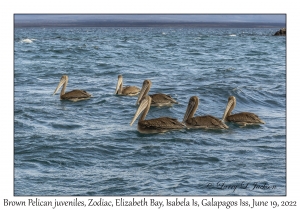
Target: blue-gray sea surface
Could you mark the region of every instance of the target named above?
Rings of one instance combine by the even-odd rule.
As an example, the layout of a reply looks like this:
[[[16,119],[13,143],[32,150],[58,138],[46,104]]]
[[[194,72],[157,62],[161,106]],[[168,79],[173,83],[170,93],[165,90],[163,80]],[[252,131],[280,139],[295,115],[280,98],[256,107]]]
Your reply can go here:
[[[162,195],[166,196],[173,195],[286,195],[286,37],[271,36],[279,29],[237,28],[71,28],[15,28],[14,35],[14,192],[15,196],[43,195],[47,196],[98,195]],[[242,127],[228,122],[229,130],[215,131],[202,129],[173,131],[162,134],[140,134],[137,130],[137,120],[131,127],[129,124],[137,108],[135,104],[137,97],[116,96],[114,93],[119,73],[123,75],[125,85],[134,85],[140,87],[145,79],[151,79],[152,85],[149,94],[161,92],[170,95],[180,103],[170,107],[151,107],[146,119],[168,116],[182,121],[190,96],[199,96],[200,102],[196,115],[212,115],[221,119],[230,95],[236,96],[237,102],[234,113],[246,111],[255,113],[267,123],[263,125]],[[67,90],[82,89],[92,94],[92,99],[78,102],[64,101],[59,99],[59,93],[52,95],[63,74],[67,74],[69,78]]]

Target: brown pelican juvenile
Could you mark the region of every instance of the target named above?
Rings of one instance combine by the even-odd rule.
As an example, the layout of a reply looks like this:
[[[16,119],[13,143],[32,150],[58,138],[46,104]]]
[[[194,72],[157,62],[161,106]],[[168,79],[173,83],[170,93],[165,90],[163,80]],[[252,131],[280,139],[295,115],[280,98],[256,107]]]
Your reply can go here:
[[[67,75],[63,75],[58,85],[53,94],[54,95],[59,89],[63,84],[63,87],[60,94],[60,99],[63,100],[70,100],[74,102],[82,100],[89,99],[91,96],[92,95],[83,90],[73,90],[69,92],[65,93],[65,91],[68,81],[68,77]]]
[[[115,94],[120,95],[125,95],[132,96],[137,95],[140,91],[140,89],[138,87],[134,86],[127,86],[123,88],[123,79],[122,75],[118,75],[118,80],[115,92]]]
[[[142,115],[139,119],[138,124],[138,131],[142,133],[159,133],[166,132],[170,130],[177,130],[185,128],[184,124],[180,123],[176,119],[167,117],[162,117],[154,119],[146,120],[145,119],[148,112],[150,108],[151,103],[151,99],[152,100],[150,96],[147,95],[143,97],[139,106],[130,124],[131,125],[132,125],[139,115],[142,113]]]
[[[226,129],[229,127],[219,119],[215,117],[209,115],[203,116],[199,116],[193,117],[198,107],[199,101],[198,97],[196,96],[192,96],[189,101],[186,112],[183,119],[183,123],[185,123],[186,127],[189,128],[195,128],[214,129]]]
[[[160,93],[156,93],[158,94],[149,95],[152,99],[151,106],[170,106],[174,104],[175,104],[179,103],[170,96],[165,94]],[[147,95],[151,87],[152,83],[150,80],[145,80],[143,83],[143,85],[140,94],[136,103],[137,104],[139,104],[142,98],[146,95]]]
[[[228,102],[223,116],[222,121],[227,121],[236,123],[243,126],[257,124],[265,124],[265,122],[259,118],[256,114],[248,112],[243,112],[231,115],[232,110],[233,110],[236,105],[236,99],[233,95],[228,98]]]

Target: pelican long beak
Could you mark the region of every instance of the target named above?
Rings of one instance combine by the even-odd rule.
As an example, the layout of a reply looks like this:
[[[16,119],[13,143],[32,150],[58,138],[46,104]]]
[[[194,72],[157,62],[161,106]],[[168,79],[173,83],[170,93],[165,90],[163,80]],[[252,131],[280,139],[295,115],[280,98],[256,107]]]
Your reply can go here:
[[[64,77],[62,77],[58,85],[53,94],[53,95],[56,94],[56,93],[62,85],[66,82],[66,78]]]
[[[140,102],[145,93],[146,89],[148,88],[149,84],[145,84],[145,86],[144,84],[139,94],[139,96],[137,100],[136,104],[137,106]]]
[[[228,102],[225,110],[221,121],[224,122],[225,122],[225,119],[229,110],[233,104],[235,102],[233,100],[229,100]]]
[[[119,77],[118,80],[115,91],[115,94],[117,94],[117,92],[118,92],[123,81],[122,82],[122,77]]]
[[[145,110],[149,102],[149,99],[148,98],[144,98],[146,99],[142,100],[132,120],[130,124],[131,127],[132,125],[140,114],[142,112]]]
[[[186,123],[185,122],[188,118],[190,115],[191,111],[192,111],[195,104],[195,102],[189,102],[189,104],[188,104],[186,112],[183,119],[182,123]]]

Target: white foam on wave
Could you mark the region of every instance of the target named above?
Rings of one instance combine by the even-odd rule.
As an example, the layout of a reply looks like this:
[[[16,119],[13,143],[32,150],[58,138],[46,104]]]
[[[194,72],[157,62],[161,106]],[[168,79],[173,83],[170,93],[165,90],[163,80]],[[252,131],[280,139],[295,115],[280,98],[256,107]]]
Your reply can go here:
[[[230,34],[232,35],[228,35],[231,36],[237,36],[234,34]]]
[[[23,43],[31,43],[35,40],[37,39],[24,39],[20,41]]]

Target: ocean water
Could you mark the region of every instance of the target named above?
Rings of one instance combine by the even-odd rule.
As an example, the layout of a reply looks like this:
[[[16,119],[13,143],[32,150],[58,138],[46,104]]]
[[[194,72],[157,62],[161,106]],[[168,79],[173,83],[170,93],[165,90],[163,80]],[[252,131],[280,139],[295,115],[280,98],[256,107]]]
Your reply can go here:
[[[286,37],[271,36],[279,29],[271,28],[76,28],[15,28],[14,35],[14,196],[55,196],[150,195],[181,195],[185,196],[218,195],[286,195]],[[170,95],[180,103],[170,107],[151,107],[146,119],[168,116],[182,121],[190,96],[198,96],[201,101],[195,116],[210,114],[221,119],[225,109],[228,97],[232,95],[236,97],[237,103],[233,113],[246,111],[255,113],[267,123],[263,125],[242,127],[228,122],[229,129],[220,131],[202,129],[173,131],[161,134],[140,134],[137,130],[137,120],[131,127],[129,124],[137,108],[135,104],[137,97],[116,96],[114,93],[118,74],[123,74],[124,85],[134,85],[140,87],[145,79],[151,79],[152,85],[149,94],[161,92]],[[59,99],[59,94],[52,95],[63,73],[69,76],[67,90],[84,89],[93,95],[92,99],[78,102],[64,101]]]

